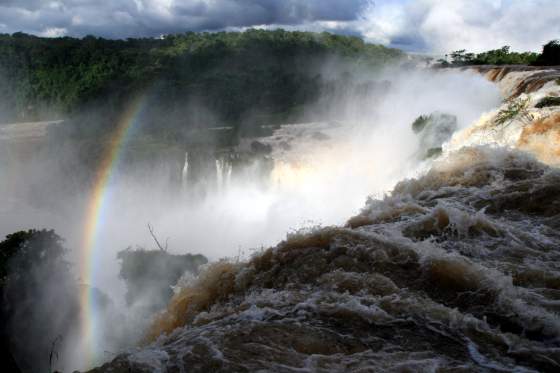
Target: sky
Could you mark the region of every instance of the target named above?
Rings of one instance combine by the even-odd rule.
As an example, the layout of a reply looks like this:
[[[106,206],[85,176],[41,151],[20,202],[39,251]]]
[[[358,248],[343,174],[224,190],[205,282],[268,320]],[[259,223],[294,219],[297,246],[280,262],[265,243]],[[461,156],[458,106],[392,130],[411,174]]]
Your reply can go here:
[[[23,32],[48,37],[93,35],[110,38],[145,37],[158,37],[165,34],[198,31],[240,30],[252,28],[323,31],[360,36],[369,42],[400,48],[410,52],[441,53],[462,49],[477,52],[507,45],[518,51],[539,51],[546,41],[560,38],[560,0],[0,0],[0,33]]]

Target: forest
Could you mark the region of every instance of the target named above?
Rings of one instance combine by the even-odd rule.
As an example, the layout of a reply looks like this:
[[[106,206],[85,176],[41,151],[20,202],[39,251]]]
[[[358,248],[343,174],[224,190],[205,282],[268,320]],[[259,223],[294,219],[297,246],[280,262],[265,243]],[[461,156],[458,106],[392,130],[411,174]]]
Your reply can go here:
[[[94,133],[97,127],[112,125],[114,117],[136,95],[149,96],[151,111],[146,115],[161,132],[164,122],[173,127],[197,124],[237,126],[244,121],[268,122],[287,118],[303,106],[317,99],[325,72],[321,70],[324,62],[345,64],[346,74],[381,66],[404,56],[402,51],[366,43],[357,37],[321,33],[253,30],[244,32],[186,33],[155,38],[112,40],[89,36],[80,39],[67,37],[49,39],[20,33],[0,35],[0,122],[28,121],[76,118],[81,134],[88,132]]]
[[[549,66],[560,65],[560,40],[551,40],[542,47],[542,53],[528,52],[519,52],[511,51],[509,46],[504,46],[500,48],[483,52],[478,54],[466,51],[465,49],[454,51],[446,55],[444,59],[438,60],[439,64],[443,66],[489,65],[520,65]]]

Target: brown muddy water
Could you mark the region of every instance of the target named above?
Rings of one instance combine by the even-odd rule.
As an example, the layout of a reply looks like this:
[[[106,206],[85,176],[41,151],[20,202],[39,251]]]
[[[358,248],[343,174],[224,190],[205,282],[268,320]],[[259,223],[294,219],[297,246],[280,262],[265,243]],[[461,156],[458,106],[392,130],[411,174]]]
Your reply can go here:
[[[357,372],[395,371],[399,372],[560,371],[560,232],[560,171],[542,164],[527,154],[484,147],[463,149],[435,162],[431,170],[421,177],[400,182],[391,194],[382,199],[371,199],[359,215],[350,219],[345,227],[328,227],[294,233],[276,247],[260,252],[246,262],[218,262],[209,265],[198,278],[192,280],[176,294],[167,310],[158,317],[152,326],[144,346],[124,354],[91,372],[183,372],[188,371],[251,372],[255,371],[302,372],[352,371]]]

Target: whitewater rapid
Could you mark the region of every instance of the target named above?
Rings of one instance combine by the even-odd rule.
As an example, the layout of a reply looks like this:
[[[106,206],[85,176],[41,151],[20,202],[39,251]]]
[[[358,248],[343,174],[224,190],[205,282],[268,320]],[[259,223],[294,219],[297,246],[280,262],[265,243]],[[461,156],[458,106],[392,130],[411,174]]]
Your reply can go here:
[[[264,371],[295,372],[366,371],[514,371],[521,372],[560,370],[560,176],[558,161],[559,106],[537,107],[544,97],[559,97],[560,87],[553,72],[497,70],[486,71],[490,80],[500,81],[503,98],[524,100],[523,110],[502,123],[498,119],[511,101],[491,110],[456,133],[444,147],[442,155],[424,164],[426,171],[398,183],[388,195],[370,198],[360,213],[349,219],[345,225],[295,231],[277,246],[256,253],[247,261],[223,260],[209,264],[199,276],[182,282],[166,311],[157,316],[146,336],[147,345],[120,355],[94,372],[114,369],[167,372],[199,371]],[[286,166],[287,159],[277,165],[278,180],[288,184],[309,178],[317,170],[298,159],[299,167]]]
[[[542,106],[543,100],[560,97],[560,69],[552,67],[548,69],[529,68],[519,71],[520,68],[506,67],[502,68],[481,68],[475,69],[475,74],[484,73],[489,80],[496,82],[504,99],[504,103],[494,109],[482,114],[480,118],[468,127],[454,135],[453,139],[445,147],[450,153],[465,146],[490,145],[522,150],[533,155],[540,161],[550,165],[556,166],[560,165],[560,111],[558,105]],[[519,108],[519,113],[500,123],[496,121],[501,114],[508,112],[513,107]]]
[[[149,333],[157,341],[137,351],[123,355],[100,370],[117,367],[173,372],[196,370],[229,371],[269,370],[290,372],[301,371],[458,370],[551,371],[558,368],[560,324],[557,312],[560,305],[560,235],[558,231],[560,224],[560,173],[524,154],[488,148],[467,148],[455,153],[454,157],[437,162],[425,176],[399,183],[391,195],[379,200],[371,199],[361,213],[348,221],[347,227],[332,227],[292,234],[277,246],[257,254],[248,262],[217,262],[209,265],[199,278],[190,280],[175,296],[166,312],[157,319]]]

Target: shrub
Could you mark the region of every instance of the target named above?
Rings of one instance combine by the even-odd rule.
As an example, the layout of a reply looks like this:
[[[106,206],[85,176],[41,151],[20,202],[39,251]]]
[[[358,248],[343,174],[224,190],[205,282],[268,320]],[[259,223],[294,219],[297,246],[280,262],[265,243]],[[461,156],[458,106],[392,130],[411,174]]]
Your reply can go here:
[[[173,255],[161,250],[125,250],[118,253],[117,257],[122,261],[121,265],[120,276],[126,283],[127,287],[126,300],[129,305],[139,302],[150,312],[158,310],[164,307],[171,298],[173,292],[171,287],[176,284],[180,277],[186,272],[196,274],[200,265],[207,263],[207,259],[201,255],[193,255],[189,254],[179,255]]]
[[[560,65],[560,40],[552,40],[543,46],[542,53],[537,59],[534,64],[536,65],[549,66],[556,65]]]
[[[537,108],[541,108],[555,106],[560,106],[560,97],[548,96],[539,101],[535,106]]]
[[[529,99],[521,99],[511,99],[507,101],[507,107],[499,111],[494,121],[496,124],[501,125],[508,124],[515,119],[519,117],[519,119],[525,122],[530,122],[531,118],[527,110]]]
[[[436,157],[442,154],[442,147],[435,147],[427,150],[426,154],[426,158],[429,158]]]
[[[415,134],[421,132],[429,121],[430,117],[426,115],[420,115],[420,116],[416,118],[414,122],[412,124],[412,128]]]

